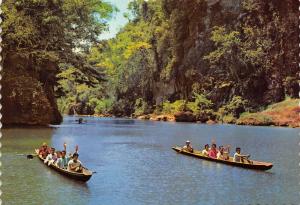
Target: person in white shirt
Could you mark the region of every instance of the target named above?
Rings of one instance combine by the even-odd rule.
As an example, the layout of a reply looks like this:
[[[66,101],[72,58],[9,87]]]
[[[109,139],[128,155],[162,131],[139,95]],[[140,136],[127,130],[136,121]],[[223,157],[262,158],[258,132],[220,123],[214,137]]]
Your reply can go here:
[[[239,147],[236,148],[236,153],[234,154],[233,161],[235,162],[239,162],[244,163],[244,160],[248,161],[248,163],[252,163],[249,159],[250,155],[242,155],[241,152],[241,148]]]
[[[186,141],[186,145],[182,148],[182,150],[187,151],[192,153],[193,151],[193,149],[190,141],[188,141],[190,140]]]
[[[78,153],[74,153],[71,160],[68,163],[68,170],[71,171],[78,172],[82,172],[82,165],[80,161],[78,159],[79,155]]]
[[[208,158],[209,154],[209,146],[207,143],[204,147],[204,149],[202,151],[202,155],[207,156]]]
[[[63,169],[67,169],[68,167],[68,163],[71,159],[72,158],[72,154],[70,152],[68,156],[67,155],[67,145],[65,142],[63,145],[65,150],[61,151],[61,155],[60,156],[56,161],[55,165],[60,168]],[[75,153],[78,153],[78,145],[76,145],[75,148]]]
[[[224,155],[223,157],[224,151],[224,150],[223,146],[219,146],[219,149],[217,155],[217,159],[225,160],[224,159]]]
[[[44,161],[44,163],[48,165],[48,166],[53,163],[57,160],[57,154],[55,152],[55,148],[52,147],[50,153],[49,153]]]

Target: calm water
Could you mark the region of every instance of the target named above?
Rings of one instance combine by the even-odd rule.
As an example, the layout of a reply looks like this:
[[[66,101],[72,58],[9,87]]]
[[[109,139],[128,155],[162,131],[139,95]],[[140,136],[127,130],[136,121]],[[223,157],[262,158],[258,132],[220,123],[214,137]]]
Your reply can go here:
[[[166,205],[170,204],[187,205],[223,204],[227,205],[242,204],[298,204],[300,198],[298,193],[300,180],[299,173],[299,129],[264,127],[253,127],[226,125],[209,125],[144,121],[120,119],[86,118],[89,123],[80,125],[74,123],[75,118],[65,117],[63,124],[50,129],[23,129],[3,129],[2,147],[2,199],[6,205],[49,204],[76,205],[86,204],[90,205],[157,204]],[[273,162],[275,167],[266,172],[248,170],[196,159],[178,154],[171,150],[171,145],[182,144],[187,139],[191,140],[195,148],[211,142],[212,137],[216,139],[217,144],[230,144],[234,147],[239,146],[254,159]],[[81,183],[65,178],[42,165],[37,159],[29,160],[17,153],[32,153],[34,148],[38,146],[44,141],[56,147],[62,147],[63,142],[67,142],[70,152],[78,143],[81,161],[92,170],[98,172],[86,183]]]

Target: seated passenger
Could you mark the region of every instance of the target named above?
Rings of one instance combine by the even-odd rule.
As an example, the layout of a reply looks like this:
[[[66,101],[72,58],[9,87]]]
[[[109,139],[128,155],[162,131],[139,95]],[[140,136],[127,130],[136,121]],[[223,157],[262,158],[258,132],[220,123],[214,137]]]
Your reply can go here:
[[[249,163],[253,164],[252,163],[249,159],[250,155],[242,155],[241,152],[241,148],[239,147],[236,148],[236,153],[234,154],[233,161],[235,162],[239,162],[244,163],[244,160],[248,161],[248,163]]]
[[[209,154],[209,146],[207,143],[204,147],[203,152],[202,150],[202,155],[207,156],[208,158]]]
[[[44,142],[40,148],[39,149],[39,155],[42,155],[42,159],[43,157],[45,159],[50,152],[49,153],[49,149],[46,143]]]
[[[225,159],[224,156],[224,150],[223,146],[219,146],[219,150],[217,152],[217,159],[225,160],[223,159]]]
[[[70,157],[66,156],[66,152],[64,149],[61,153],[61,157],[57,159],[59,160],[56,161],[56,166],[57,166],[62,169],[67,169],[69,160],[70,160]]]
[[[212,144],[211,149],[209,151],[209,157],[212,158],[216,159],[217,157],[217,153],[216,144]]]
[[[57,154],[55,152],[55,148],[52,147],[50,153],[49,153],[44,161],[45,164],[48,164],[48,166],[53,163],[57,160]]]
[[[57,157],[55,161],[55,163],[60,159],[62,155],[62,151],[56,151],[56,155]]]
[[[223,148],[223,156],[224,160],[229,160],[230,148],[230,146],[228,145],[224,147]]]
[[[182,149],[189,152],[193,152],[193,149],[191,144],[190,141],[186,141],[186,144]]]
[[[68,163],[68,170],[71,171],[78,172],[82,172],[82,167],[81,163],[78,159],[79,155],[78,153],[74,153],[71,160]]]

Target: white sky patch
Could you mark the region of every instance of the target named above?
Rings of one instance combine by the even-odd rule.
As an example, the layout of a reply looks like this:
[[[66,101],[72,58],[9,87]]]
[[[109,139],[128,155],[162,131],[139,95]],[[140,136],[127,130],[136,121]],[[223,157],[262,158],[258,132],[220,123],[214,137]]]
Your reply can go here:
[[[122,27],[128,23],[128,20],[122,15],[127,12],[128,12],[128,8],[127,10],[128,4],[131,0],[106,0],[105,2],[111,3],[119,9],[119,12],[118,12],[113,16],[111,20],[108,21],[108,24],[109,30],[104,32],[100,35],[100,39],[107,39],[115,37],[116,35]]]

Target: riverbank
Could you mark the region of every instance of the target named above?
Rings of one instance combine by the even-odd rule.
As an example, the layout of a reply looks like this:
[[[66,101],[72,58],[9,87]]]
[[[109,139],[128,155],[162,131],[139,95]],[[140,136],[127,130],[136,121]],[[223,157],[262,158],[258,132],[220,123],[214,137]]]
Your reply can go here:
[[[232,116],[224,116],[221,120],[215,119],[211,119],[207,118],[206,120],[202,121],[198,121],[195,115],[191,112],[180,112],[173,114],[151,114],[138,116],[135,118],[142,120],[164,121],[179,122],[193,122],[211,124],[221,123],[242,125],[263,126],[279,126],[290,127],[295,128],[300,127],[300,115],[299,117],[300,112],[299,99],[287,99],[287,100],[268,106],[266,109],[260,112],[253,113],[247,112],[241,114],[239,118],[235,118]]]
[[[189,122],[209,124],[234,124],[239,125],[262,126],[278,126],[296,128],[300,127],[300,112],[299,99],[286,99],[284,101],[270,105],[265,109],[259,112],[244,112],[237,118],[231,115],[223,116],[221,118],[219,113],[214,113],[220,117],[211,118],[209,116],[205,116],[200,119],[190,111],[183,112],[179,112],[172,114],[168,113],[158,114],[153,113],[149,114],[143,114],[138,116],[134,116],[134,115],[130,117],[126,116],[115,116],[112,114],[105,114],[83,115],[78,115],[76,116],[87,117],[91,116],[96,117],[119,117],[131,119],[147,120],[154,121],[179,122]]]

